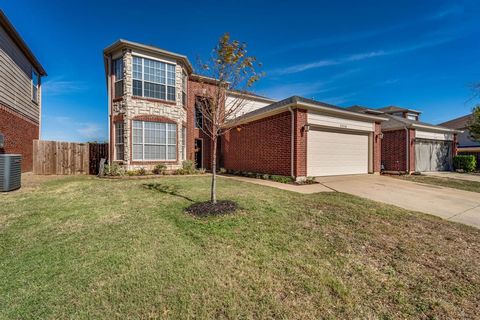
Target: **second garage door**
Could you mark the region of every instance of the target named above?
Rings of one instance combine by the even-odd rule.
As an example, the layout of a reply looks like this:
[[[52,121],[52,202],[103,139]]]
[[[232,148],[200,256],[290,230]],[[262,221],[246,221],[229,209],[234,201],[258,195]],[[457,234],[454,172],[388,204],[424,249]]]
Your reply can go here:
[[[452,171],[452,141],[444,141],[422,140],[420,139],[415,142],[415,170],[420,172],[437,171]]]
[[[340,132],[312,129],[308,132],[307,159],[307,176],[314,176],[344,175],[351,174],[363,174],[368,173],[369,151],[369,138],[368,134],[356,134]]]

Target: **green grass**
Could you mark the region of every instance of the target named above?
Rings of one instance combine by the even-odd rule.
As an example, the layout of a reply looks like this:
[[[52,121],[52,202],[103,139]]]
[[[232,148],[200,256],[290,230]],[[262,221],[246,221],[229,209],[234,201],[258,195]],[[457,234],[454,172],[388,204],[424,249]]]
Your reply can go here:
[[[0,195],[0,319],[79,318],[105,319],[152,318],[179,319],[222,319],[417,318],[475,318],[478,314],[480,282],[480,231],[473,228],[339,193],[305,195],[219,178],[219,198],[236,200],[242,209],[231,216],[195,218],[183,212],[192,202],[208,199],[209,177],[167,177],[154,180],[101,180],[89,177],[74,177],[44,183],[35,190]],[[159,183],[158,188],[146,187],[152,183]]]
[[[420,175],[405,175],[401,176],[391,176],[393,177],[414,182],[422,183],[446,187],[468,191],[475,192],[480,192],[480,182],[463,180],[459,179],[432,176]]]

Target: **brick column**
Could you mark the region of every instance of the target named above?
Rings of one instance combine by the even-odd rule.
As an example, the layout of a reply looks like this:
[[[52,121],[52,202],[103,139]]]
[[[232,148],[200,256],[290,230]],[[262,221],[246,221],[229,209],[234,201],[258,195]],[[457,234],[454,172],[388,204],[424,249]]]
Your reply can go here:
[[[415,170],[415,129],[408,129],[409,131],[409,173],[414,172]]]
[[[294,148],[294,174],[296,178],[302,177],[306,177],[307,173],[307,132],[305,132],[304,127],[307,123],[307,110],[303,109],[295,109],[294,112],[295,125]]]

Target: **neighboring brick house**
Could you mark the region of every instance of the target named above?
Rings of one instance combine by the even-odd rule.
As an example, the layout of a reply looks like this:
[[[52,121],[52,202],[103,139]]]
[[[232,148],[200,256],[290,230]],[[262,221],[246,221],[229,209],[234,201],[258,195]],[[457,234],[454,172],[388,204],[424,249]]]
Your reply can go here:
[[[448,128],[419,121],[421,112],[411,109],[392,106],[376,109],[372,109],[359,106],[353,106],[348,109],[360,112],[388,117],[388,121],[382,123],[382,166],[384,171],[389,172],[408,172],[449,171],[453,169],[453,157],[456,153],[456,141],[459,131]]]
[[[22,172],[31,171],[33,167],[33,140],[39,139],[41,119],[41,77],[46,75],[45,71],[19,34],[1,10],[0,11],[0,133],[0,140],[4,143],[0,145],[0,153],[22,154]]]
[[[472,113],[440,124],[438,125],[452,129],[461,130],[462,132],[458,134],[457,143],[458,141],[457,150],[458,154],[467,155],[472,155],[476,156],[477,162],[477,168],[480,168],[480,141],[476,141],[472,139],[470,133],[468,129],[468,125],[469,121],[473,118]]]

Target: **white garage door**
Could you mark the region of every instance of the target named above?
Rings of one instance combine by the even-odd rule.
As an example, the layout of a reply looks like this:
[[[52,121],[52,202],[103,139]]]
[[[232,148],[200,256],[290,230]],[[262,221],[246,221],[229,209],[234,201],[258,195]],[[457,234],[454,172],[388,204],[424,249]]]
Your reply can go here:
[[[368,154],[368,134],[356,134],[316,130],[314,128],[308,132],[307,161],[307,176],[323,176],[336,175],[359,174],[368,173],[368,163],[369,159]]]

